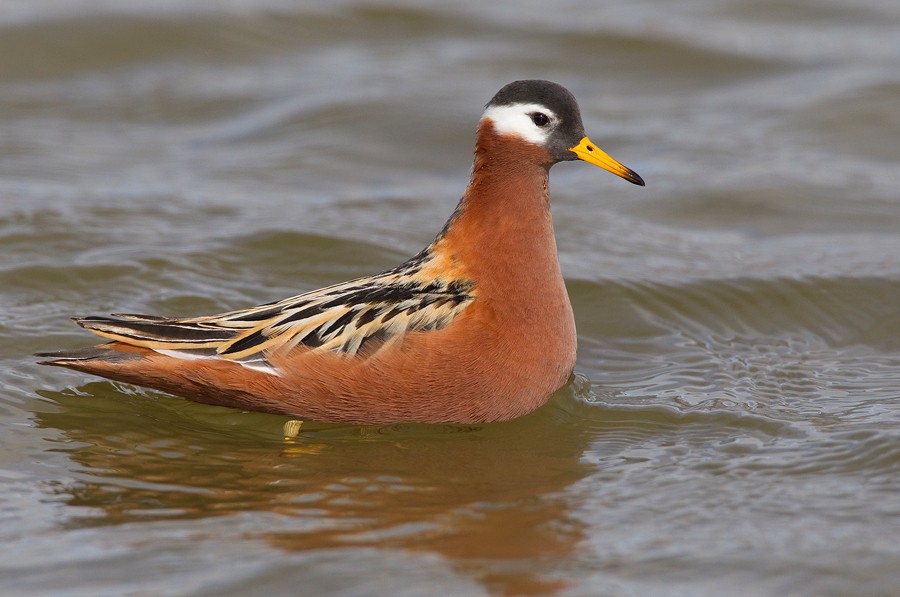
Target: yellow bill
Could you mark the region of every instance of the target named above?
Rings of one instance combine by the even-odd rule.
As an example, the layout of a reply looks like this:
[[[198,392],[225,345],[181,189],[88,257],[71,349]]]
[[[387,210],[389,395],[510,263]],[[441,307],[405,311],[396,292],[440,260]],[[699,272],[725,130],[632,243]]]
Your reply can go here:
[[[577,145],[569,149],[571,151],[576,154],[579,159],[602,168],[636,185],[645,186],[643,179],[635,172],[617,161],[601,150],[585,136]]]

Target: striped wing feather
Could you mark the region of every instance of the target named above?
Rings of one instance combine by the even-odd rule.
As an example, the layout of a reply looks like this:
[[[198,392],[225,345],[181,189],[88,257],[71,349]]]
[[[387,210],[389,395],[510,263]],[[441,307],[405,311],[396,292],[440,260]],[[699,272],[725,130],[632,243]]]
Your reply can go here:
[[[264,362],[267,353],[284,351],[302,345],[313,349],[337,351],[353,355],[370,339],[384,340],[407,332],[443,328],[475,299],[472,282],[457,280],[447,282],[437,279],[426,283],[416,279],[415,273],[399,269],[337,285],[253,308],[198,318],[173,318],[127,314],[118,314],[111,317],[88,317],[76,319],[79,324],[103,337],[168,353],[174,351],[185,358],[216,356],[245,363]]]

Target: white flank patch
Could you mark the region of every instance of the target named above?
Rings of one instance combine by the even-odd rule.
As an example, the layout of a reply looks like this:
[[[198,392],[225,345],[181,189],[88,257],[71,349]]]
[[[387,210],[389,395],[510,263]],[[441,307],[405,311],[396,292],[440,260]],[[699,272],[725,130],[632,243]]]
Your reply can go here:
[[[176,350],[154,349],[155,352],[175,358],[186,360],[208,360],[215,359],[235,362],[240,365],[249,369],[280,377],[281,373],[275,368],[260,361],[250,361],[246,362],[238,361],[232,361],[228,359],[224,359],[215,355],[197,355]]]
[[[159,349],[154,349],[155,352],[175,358],[186,360],[209,359],[219,358],[215,356],[196,355],[198,354],[187,353],[175,350]]]
[[[258,361],[244,362],[238,361],[237,362],[244,367],[274,376],[281,377],[281,374],[279,370],[269,365],[264,364]]]
[[[493,123],[495,131],[500,134],[513,134],[529,142],[543,146],[554,128],[558,120],[555,114],[547,108],[539,104],[513,104],[487,107],[481,119],[490,119]],[[544,127],[538,127],[532,120],[530,113],[539,112],[544,114],[550,119],[550,123]]]

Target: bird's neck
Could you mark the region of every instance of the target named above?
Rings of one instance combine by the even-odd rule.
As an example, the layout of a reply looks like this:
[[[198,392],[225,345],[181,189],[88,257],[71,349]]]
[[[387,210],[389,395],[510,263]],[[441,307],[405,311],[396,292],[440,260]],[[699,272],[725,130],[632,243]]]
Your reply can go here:
[[[438,242],[470,270],[475,283],[483,288],[490,286],[492,292],[533,292],[548,287],[562,287],[550,209],[547,154],[543,149],[508,136],[502,137],[494,134],[491,127],[482,125],[478,133],[472,177],[461,202]]]
[[[486,233],[485,243],[492,239],[500,240],[503,233],[518,236],[529,231],[533,233],[543,230],[549,225],[551,236],[549,182],[549,164],[545,164],[547,154],[543,149],[513,137],[496,135],[490,123],[483,123],[478,131],[471,179],[456,212],[448,225],[448,229],[462,228],[465,235],[474,235],[478,230]]]

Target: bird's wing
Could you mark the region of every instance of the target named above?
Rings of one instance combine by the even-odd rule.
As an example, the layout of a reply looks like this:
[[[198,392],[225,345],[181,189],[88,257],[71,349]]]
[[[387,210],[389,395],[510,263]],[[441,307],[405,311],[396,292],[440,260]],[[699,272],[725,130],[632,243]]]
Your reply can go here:
[[[183,358],[200,358],[217,357],[238,361],[242,364],[268,366],[266,355],[289,350],[299,345],[318,350],[356,354],[366,342],[373,339],[384,340],[412,331],[436,330],[446,326],[467,307],[475,297],[474,283],[458,279],[446,281],[439,278],[423,281],[414,273],[397,268],[388,272],[343,283],[254,308],[198,318],[177,318],[124,314],[110,316],[75,318],[79,325],[101,336],[124,343],[144,347]]]

